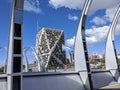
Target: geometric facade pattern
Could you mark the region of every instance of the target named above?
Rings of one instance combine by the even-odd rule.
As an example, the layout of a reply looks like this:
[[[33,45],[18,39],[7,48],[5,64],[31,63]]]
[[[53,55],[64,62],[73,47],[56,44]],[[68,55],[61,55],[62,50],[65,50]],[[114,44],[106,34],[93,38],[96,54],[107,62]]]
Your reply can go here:
[[[36,41],[36,52],[39,57],[41,57],[44,62],[45,68],[52,68],[59,67],[63,67],[64,64],[66,64],[66,52],[62,50],[62,46],[64,43],[64,31],[56,30],[48,28],[42,28],[42,30],[37,34]]]
[[[80,52],[75,52],[78,54],[75,54],[75,65],[77,65],[76,69],[79,69],[77,72],[73,73],[51,73],[53,74],[45,73],[46,74],[40,73],[42,72],[36,74],[32,73],[22,73],[22,56],[23,58],[22,51],[22,26],[21,15],[23,14],[19,14],[20,20],[20,22],[18,22],[15,18],[14,13],[16,16],[15,11],[16,10],[21,10],[22,13],[23,7],[23,1],[25,0],[13,0],[13,6],[11,20],[10,31],[9,35],[8,52],[7,69],[6,73],[4,73],[0,74],[0,90],[98,90],[100,88],[107,85],[117,83],[117,79],[110,73],[112,72],[107,71],[103,71],[97,72],[99,71],[91,72],[89,69],[89,65],[88,58],[86,62],[85,59],[87,58],[82,58],[80,63],[78,62],[77,64],[76,60],[80,60],[79,55],[82,56],[84,56],[80,54],[84,53],[83,54],[88,56],[86,52],[87,52],[87,50],[84,44],[87,43],[82,39],[86,38],[80,35],[84,35],[79,28],[81,28],[84,32],[85,27],[85,23],[84,21],[86,20],[87,12],[89,8],[90,2],[92,2],[92,0],[86,0],[83,11],[80,21],[79,27],[78,28],[80,32],[81,33],[77,32],[77,36],[81,36],[81,38],[77,37],[77,47],[82,46],[83,50],[80,50],[82,49],[76,47],[75,50]],[[42,57],[44,61],[46,66],[53,63],[54,64],[53,60],[54,61],[59,64],[64,64],[65,60],[66,59],[60,59],[61,57],[56,56],[59,54],[64,56],[65,54],[66,53],[62,51],[62,42],[64,45],[64,36],[63,31],[59,32],[59,34],[56,33],[56,31],[49,31],[52,29],[48,29],[44,30],[44,28],[40,33],[40,35],[37,35],[37,39],[38,43],[36,45],[38,55],[40,54]],[[111,25],[112,31],[115,28],[117,21],[115,18],[112,23],[113,24],[113,28]],[[114,67],[111,63],[114,63],[115,60],[110,63],[109,62],[110,66]],[[79,44],[80,39],[81,40],[83,45]],[[85,63],[86,68],[81,67]],[[118,12],[119,15],[120,10],[120,6],[117,12]],[[88,83],[90,83],[90,88],[88,89]],[[113,87],[111,90],[116,90]],[[81,68],[85,69],[83,71]],[[113,68],[112,71],[116,69]],[[118,88],[117,90],[120,90],[120,88]],[[89,79],[89,82],[86,81]],[[109,90],[111,89],[106,88],[108,90]],[[118,17],[117,15],[116,13],[116,17]],[[119,77],[118,79],[119,81],[120,80]],[[104,90],[106,89],[102,89],[100,90]],[[109,49],[111,48],[110,46]],[[84,50],[85,52],[82,51]],[[114,50],[109,50],[112,51]],[[110,53],[109,56],[111,55]],[[120,83],[118,80],[119,83],[120,85]],[[82,18],[83,16],[83,20]],[[91,81],[90,79],[91,77]]]

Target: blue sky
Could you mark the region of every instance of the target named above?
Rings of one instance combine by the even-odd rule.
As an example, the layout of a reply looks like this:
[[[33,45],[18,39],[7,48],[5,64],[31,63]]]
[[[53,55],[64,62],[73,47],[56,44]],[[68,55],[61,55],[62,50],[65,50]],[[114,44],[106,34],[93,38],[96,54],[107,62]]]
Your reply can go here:
[[[74,39],[78,24],[81,13],[82,8],[85,0],[25,0],[24,5],[24,15],[23,22],[24,20],[23,27],[23,45],[24,47],[29,46],[35,46],[36,40],[36,35],[39,30],[44,27],[57,29],[64,30],[65,36],[65,45],[71,47],[73,47],[74,43]],[[109,2],[108,4],[108,0],[93,0],[93,2],[89,12],[89,15],[86,22],[86,32],[88,48],[89,55],[94,54],[92,53],[96,52],[100,54],[103,54],[105,49],[105,44],[107,33],[109,29],[112,19],[116,10],[116,9],[120,3],[120,0],[109,0]],[[8,37],[11,9],[11,0],[0,0],[0,46],[7,46],[8,41]],[[118,23],[116,31],[117,31],[117,34],[115,39],[116,43],[115,41],[117,51],[119,54],[120,50],[119,48],[120,46],[120,41],[119,39],[120,31],[118,28],[120,27],[120,23]],[[0,56],[4,56],[5,50],[0,50]],[[37,27],[37,21],[39,25],[38,29]],[[1,60],[5,60],[5,58],[1,58]]]

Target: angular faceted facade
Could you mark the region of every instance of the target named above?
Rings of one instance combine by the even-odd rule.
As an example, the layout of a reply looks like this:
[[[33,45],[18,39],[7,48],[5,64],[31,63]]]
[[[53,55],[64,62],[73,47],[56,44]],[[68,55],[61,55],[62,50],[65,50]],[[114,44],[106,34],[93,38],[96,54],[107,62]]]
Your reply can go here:
[[[36,45],[36,51],[37,55],[43,59],[45,66],[45,68],[49,68],[62,67],[66,64],[66,55],[65,51],[62,50],[62,44],[64,44],[64,31],[57,30],[45,28],[44,28],[37,34]]]

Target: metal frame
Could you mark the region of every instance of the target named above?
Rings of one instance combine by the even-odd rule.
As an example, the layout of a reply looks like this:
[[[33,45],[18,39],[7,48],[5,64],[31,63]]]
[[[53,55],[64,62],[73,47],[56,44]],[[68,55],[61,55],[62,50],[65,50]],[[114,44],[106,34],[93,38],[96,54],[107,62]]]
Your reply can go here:
[[[108,33],[106,44],[105,58],[106,64],[105,62],[106,66],[106,70],[110,70],[110,71],[113,76],[113,78],[114,76],[116,80],[118,80],[119,74],[119,69],[117,55],[114,42],[115,33],[115,29],[119,19],[120,15],[120,5],[116,12],[111,25]]]
[[[24,48],[24,52],[22,53],[24,53],[25,61],[26,62],[25,65],[26,66],[25,71],[28,72],[29,70],[28,60],[26,54],[29,49],[32,49],[34,53],[34,56],[36,60],[38,63],[37,67],[38,65],[38,71],[43,72],[45,72],[45,68],[44,63],[42,57],[38,56],[36,52],[34,47],[30,46]],[[40,60],[41,60],[41,61],[40,62]]]
[[[23,52],[23,58],[25,58],[25,72],[28,72],[29,70],[29,66],[28,59],[26,55],[26,51],[24,47]]]
[[[88,89],[93,89],[92,81],[91,76],[90,66],[89,64],[88,55],[86,43],[85,34],[85,25],[87,14],[91,5],[92,1],[93,0],[86,0],[84,5],[82,13],[78,27],[78,29],[76,35],[74,47],[75,49],[74,53],[75,65],[75,70],[78,71],[79,71],[79,72],[84,84],[86,85],[84,86]],[[89,83],[88,85],[85,83]]]
[[[12,6],[11,17],[10,25],[8,46],[7,62],[7,72],[6,70],[7,78],[7,86],[8,90],[22,90],[22,73],[21,75],[22,67],[22,56],[23,58],[22,49],[22,32],[23,16],[23,12],[24,0],[13,0]],[[18,76],[16,76],[12,74],[16,74],[17,73],[21,73],[17,75]]]
[[[60,75],[62,76],[67,74],[65,73],[51,74],[45,73],[47,74],[37,73],[25,73],[27,74],[20,72],[22,71],[22,61],[23,55],[26,52],[22,53],[22,52],[22,32],[20,38],[18,35],[17,38],[14,34],[16,29],[14,28],[15,24],[16,23],[21,25],[22,27],[23,7],[24,3],[23,5],[24,0],[13,0],[12,12],[11,19],[10,27],[9,38],[8,52],[7,61],[7,71],[5,77],[7,77],[7,90],[22,90],[22,84],[23,86],[22,78],[25,77],[31,77],[37,75],[42,76],[49,75],[47,76],[54,75]],[[83,82],[81,86],[84,87],[85,87],[85,89],[91,90],[95,89],[93,87],[93,83],[91,77],[91,72],[88,57],[86,42],[85,35],[85,23],[88,11],[92,2],[92,0],[86,0],[84,6],[83,10],[78,27],[78,28],[75,40],[75,51],[74,55],[75,59],[75,70],[78,72],[75,72],[75,75],[80,75],[80,81],[82,81]],[[114,75],[116,72],[119,73],[118,70],[117,62],[116,62],[112,60],[116,60],[116,57],[114,43],[114,36],[113,31],[114,33],[114,27],[115,29],[119,16],[120,12],[120,8],[119,8],[115,16],[111,26],[110,31],[109,29],[108,39],[106,43],[106,66],[107,70],[111,70],[110,71],[115,78],[116,78],[116,75]],[[19,47],[14,45],[15,41],[16,40],[20,40],[21,42],[17,45],[21,45],[21,53],[14,53],[14,49]],[[15,64],[16,59],[13,58],[16,57],[20,57],[21,64],[20,62],[16,64],[20,64],[20,66],[14,66]],[[15,68],[19,68],[17,67],[21,68],[21,70],[16,69],[17,71],[18,72],[14,71]],[[26,49],[30,49],[30,48],[34,51],[33,47],[27,47]],[[109,49],[112,49],[112,52],[109,52]],[[58,82],[61,81],[57,79],[59,78],[54,79],[57,80],[58,80]],[[65,85],[64,90],[66,89],[67,83],[66,86]],[[73,80],[77,81],[76,79],[72,78]],[[111,58],[107,56],[111,56],[113,58]],[[64,80],[65,77],[61,78]],[[73,73],[69,73],[70,75]],[[110,64],[111,66],[107,65]],[[120,75],[118,74],[117,74],[118,76]],[[63,81],[61,79],[62,83]],[[17,31],[19,32],[18,29]],[[39,67],[40,70],[40,65]],[[111,65],[110,63],[111,61]],[[39,65],[41,64],[37,64]],[[56,84],[56,81],[55,82]]]

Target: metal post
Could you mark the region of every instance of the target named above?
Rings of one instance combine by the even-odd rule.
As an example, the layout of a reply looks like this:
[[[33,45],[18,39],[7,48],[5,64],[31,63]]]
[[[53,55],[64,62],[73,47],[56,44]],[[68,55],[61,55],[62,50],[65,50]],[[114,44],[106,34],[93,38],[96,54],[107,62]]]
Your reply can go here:
[[[117,10],[112,22],[112,24],[111,24],[107,38],[106,47],[105,58],[106,70],[110,70],[111,73],[116,80],[118,80],[119,76],[119,71],[118,62],[117,55],[114,43],[115,29],[119,19],[120,15],[120,5],[118,9],[119,10]]]
[[[25,59],[25,72],[29,72],[29,68],[28,59],[26,55],[26,51],[27,51],[25,47],[23,51],[23,56]]]
[[[85,85],[86,90],[87,89],[89,89],[93,90],[92,80],[91,78],[91,74],[89,62],[87,48],[86,44],[85,31],[85,23],[88,11],[92,2],[92,0],[85,0],[85,2],[82,13],[78,27],[78,28],[75,40],[75,47],[74,45],[75,50],[74,54],[75,64],[75,70],[79,72],[82,80]]]
[[[22,56],[23,58],[22,53],[22,31],[23,15],[23,8],[24,0],[13,0],[12,8],[11,19],[10,25],[9,36],[8,47],[7,62],[7,72],[6,72],[8,76],[7,79],[7,90],[22,90],[22,73],[21,75],[22,69]]]
[[[43,59],[41,54],[38,55],[36,52],[35,48],[31,46],[26,47],[23,49],[25,49],[24,56],[26,57],[26,61],[28,62],[26,54],[26,52],[30,49],[32,49],[33,50],[35,59],[38,63],[37,62],[37,67],[39,72],[45,72],[45,67]],[[27,68],[28,64],[27,62],[26,65]],[[28,69],[28,68],[25,69],[29,70]]]

